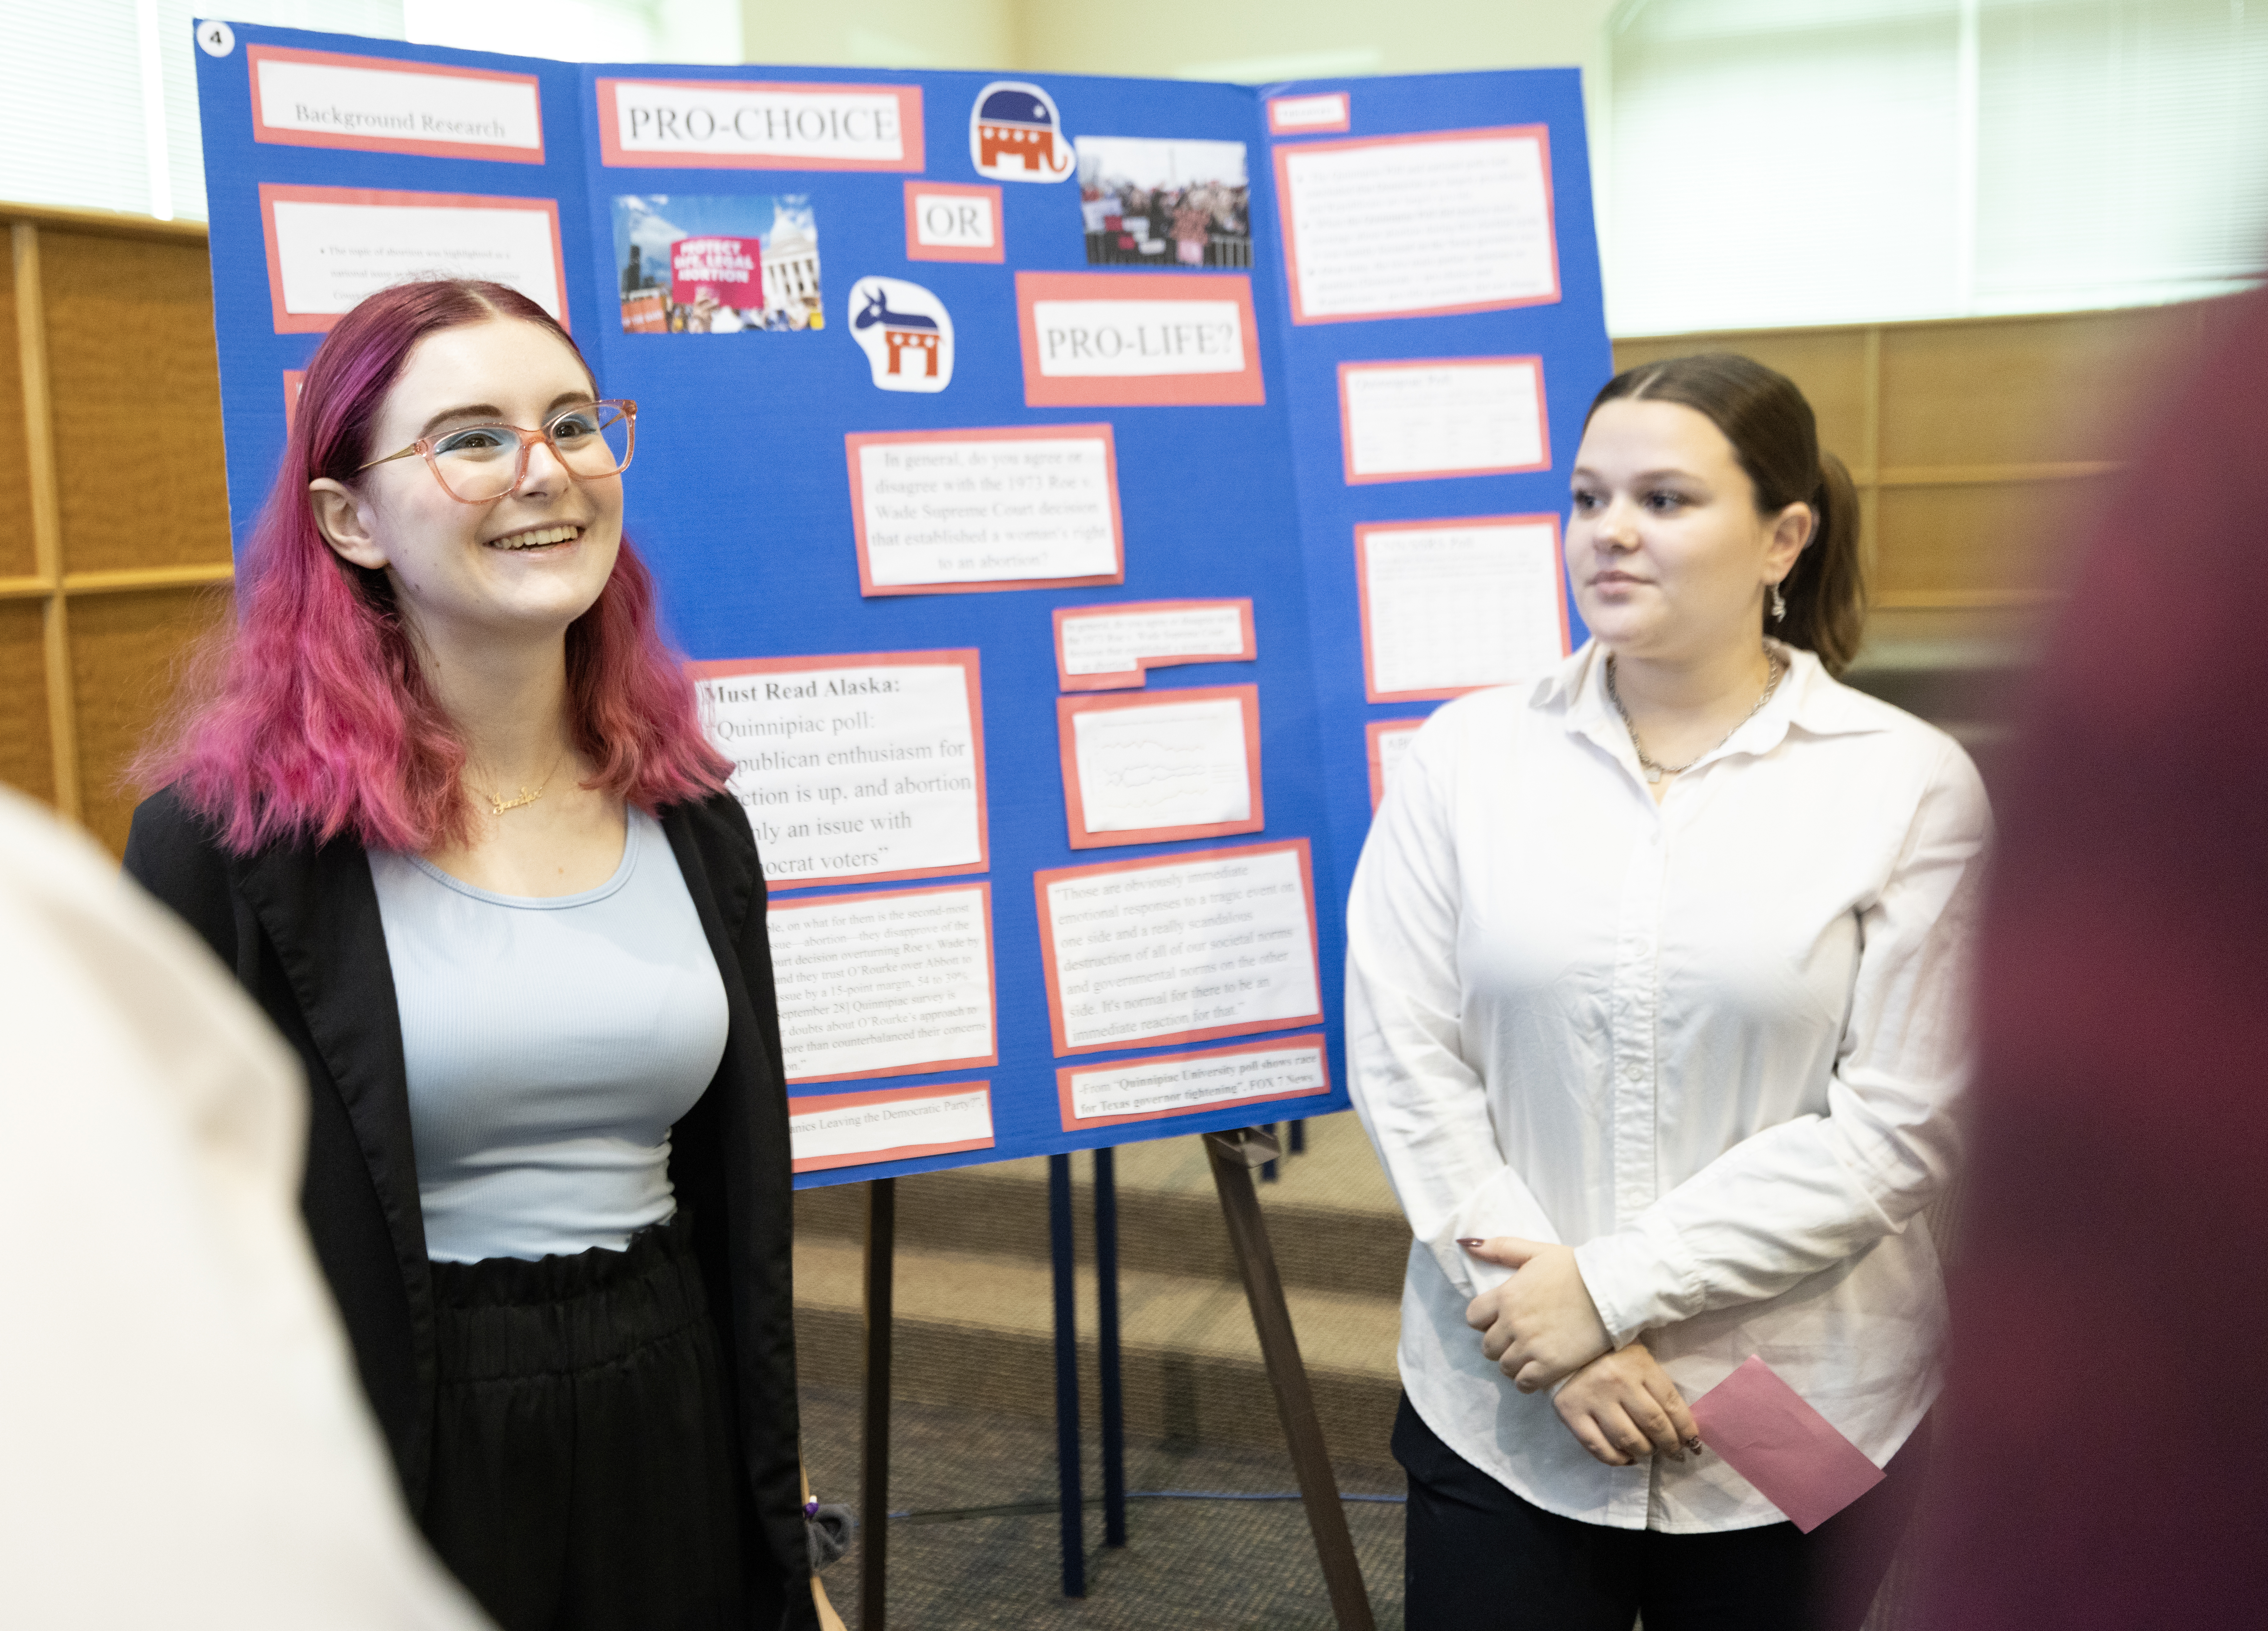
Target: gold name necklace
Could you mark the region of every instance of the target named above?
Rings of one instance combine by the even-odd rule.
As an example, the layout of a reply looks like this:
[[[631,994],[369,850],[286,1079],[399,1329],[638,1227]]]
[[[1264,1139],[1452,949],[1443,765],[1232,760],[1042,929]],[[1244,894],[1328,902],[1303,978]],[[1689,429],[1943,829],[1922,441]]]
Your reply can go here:
[[[508,799],[501,798],[491,793],[481,793],[490,805],[493,817],[500,817],[510,811],[530,805],[541,799],[548,789],[549,783],[564,759],[566,750],[563,747],[543,779],[532,791],[523,784],[518,789],[518,796]]]

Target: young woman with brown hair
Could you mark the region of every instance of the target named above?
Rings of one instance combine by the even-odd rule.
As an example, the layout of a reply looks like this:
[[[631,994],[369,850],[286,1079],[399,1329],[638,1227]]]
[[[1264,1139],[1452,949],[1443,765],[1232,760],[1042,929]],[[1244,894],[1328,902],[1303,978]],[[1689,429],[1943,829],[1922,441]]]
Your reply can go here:
[[[1962,1074],[1964,970],[1989,817],[1976,771],[1950,737],[1836,680],[1858,650],[1865,611],[1855,493],[1792,382],[1747,358],[1713,354],[1646,365],[1615,378],[1594,402],[1572,472],[1566,570],[1592,639],[1541,682],[1462,697],[1427,721],[1389,790],[1361,860],[1350,910],[1348,1025],[1354,1099],[1413,1228],[1399,1355],[1405,1392],[1394,1448],[1410,1474],[1407,1616],[1414,1630],[1626,1631],[1638,1613],[1649,1631],[1856,1631],[1904,1527],[1928,1446],[1919,1429],[1937,1390],[1945,1302],[1923,1208],[1945,1182],[1955,1153],[1951,1107]],[[1757,1354],[1890,1476],[1808,1536],[1698,1441],[1685,1403]]]

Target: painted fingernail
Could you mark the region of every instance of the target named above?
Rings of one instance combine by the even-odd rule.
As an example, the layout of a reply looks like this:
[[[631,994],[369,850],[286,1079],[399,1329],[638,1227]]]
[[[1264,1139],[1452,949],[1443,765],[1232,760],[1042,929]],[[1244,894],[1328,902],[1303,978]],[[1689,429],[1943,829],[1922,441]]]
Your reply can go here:
[[[1477,1246],[1484,1243],[1482,1237],[1475,1237],[1468,1238],[1459,1237],[1455,1243],[1461,1246],[1469,1248]]]
[[[1689,1438],[1684,1441],[1686,1448],[1693,1453],[1697,1458],[1701,1455],[1705,1448],[1703,1442],[1697,1436]]]

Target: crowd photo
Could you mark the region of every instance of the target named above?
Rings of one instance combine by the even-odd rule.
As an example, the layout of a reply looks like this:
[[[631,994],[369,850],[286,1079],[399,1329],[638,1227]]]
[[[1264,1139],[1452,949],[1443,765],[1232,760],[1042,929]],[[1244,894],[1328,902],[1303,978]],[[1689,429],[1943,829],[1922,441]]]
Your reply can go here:
[[[1234,142],[1079,137],[1077,144],[1086,262],[1090,265],[1242,269],[1252,264],[1245,145]]]

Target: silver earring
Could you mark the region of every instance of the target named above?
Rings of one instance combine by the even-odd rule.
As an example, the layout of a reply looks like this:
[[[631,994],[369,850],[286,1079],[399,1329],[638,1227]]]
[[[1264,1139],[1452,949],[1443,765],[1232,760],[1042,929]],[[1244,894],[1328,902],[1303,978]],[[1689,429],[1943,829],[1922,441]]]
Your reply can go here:
[[[1786,613],[1786,604],[1779,584],[1776,582],[1769,586],[1771,593],[1771,614],[1775,624],[1783,621]]]

